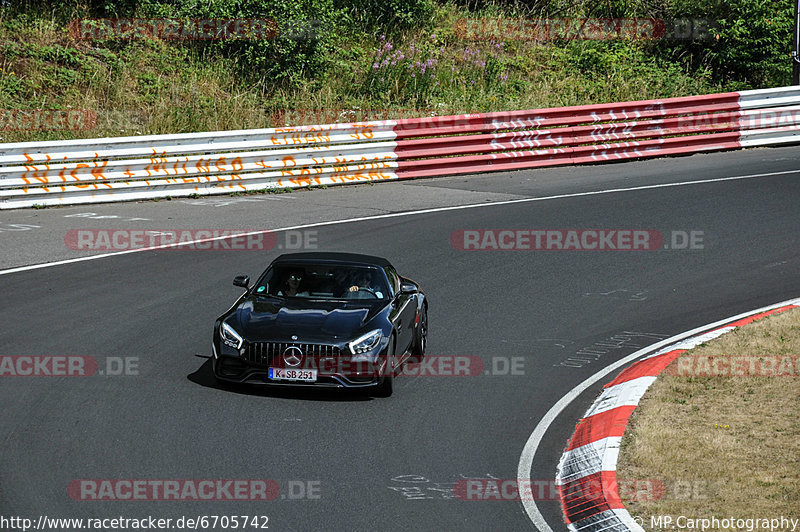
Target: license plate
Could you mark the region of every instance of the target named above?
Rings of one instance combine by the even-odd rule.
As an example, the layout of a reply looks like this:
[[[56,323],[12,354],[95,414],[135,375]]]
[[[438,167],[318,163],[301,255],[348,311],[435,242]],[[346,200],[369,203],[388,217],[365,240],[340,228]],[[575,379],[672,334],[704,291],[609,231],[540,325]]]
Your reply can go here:
[[[274,368],[269,368],[268,373],[268,378],[271,380],[283,380],[307,382],[317,382],[317,369],[296,369]]]

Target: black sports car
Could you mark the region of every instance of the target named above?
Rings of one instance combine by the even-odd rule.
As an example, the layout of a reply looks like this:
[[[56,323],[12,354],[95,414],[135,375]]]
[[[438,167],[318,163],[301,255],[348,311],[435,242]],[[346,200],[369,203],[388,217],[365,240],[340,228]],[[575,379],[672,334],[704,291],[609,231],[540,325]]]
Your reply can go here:
[[[214,327],[212,364],[215,377],[225,381],[274,385],[296,385],[371,389],[376,395],[386,397],[392,394],[393,377],[407,359],[424,357],[427,340],[427,299],[418,284],[400,276],[386,259],[358,254],[313,252],[280,255],[251,287],[248,276],[236,276],[234,284],[247,290],[229,310],[217,319]]]

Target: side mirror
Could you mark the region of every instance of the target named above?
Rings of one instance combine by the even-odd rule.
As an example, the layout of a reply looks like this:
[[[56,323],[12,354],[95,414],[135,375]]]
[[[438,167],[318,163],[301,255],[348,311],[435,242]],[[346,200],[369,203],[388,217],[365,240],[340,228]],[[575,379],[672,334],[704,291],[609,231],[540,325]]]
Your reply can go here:
[[[418,287],[412,283],[402,282],[400,289],[400,293],[404,295],[412,295],[418,293]]]
[[[233,285],[241,287],[248,289],[249,287],[249,283],[250,279],[249,276],[245,275],[238,275],[240,276],[236,276],[233,280]]]

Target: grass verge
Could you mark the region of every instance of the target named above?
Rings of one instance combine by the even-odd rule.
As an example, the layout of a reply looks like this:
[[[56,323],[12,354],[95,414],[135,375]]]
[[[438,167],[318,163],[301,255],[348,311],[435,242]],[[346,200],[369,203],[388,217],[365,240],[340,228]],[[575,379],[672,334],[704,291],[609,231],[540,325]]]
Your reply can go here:
[[[458,36],[459,19],[493,14],[489,12],[471,12],[456,3],[435,3],[427,24],[380,35],[351,25],[331,34],[320,59],[326,67],[289,81],[270,78],[250,67],[245,55],[227,54],[194,43],[147,38],[133,41],[77,39],[70,31],[68,20],[51,13],[22,14],[0,11],[0,142],[31,141],[256,128],[539,108],[692,95],[719,92],[730,88],[712,80],[711,73],[662,56],[653,51],[654,43],[630,40],[550,42],[525,40],[471,41]],[[95,126],[78,130],[25,127],[17,110],[71,110],[87,110],[96,116]],[[76,7],[71,19],[83,18],[86,14]]]

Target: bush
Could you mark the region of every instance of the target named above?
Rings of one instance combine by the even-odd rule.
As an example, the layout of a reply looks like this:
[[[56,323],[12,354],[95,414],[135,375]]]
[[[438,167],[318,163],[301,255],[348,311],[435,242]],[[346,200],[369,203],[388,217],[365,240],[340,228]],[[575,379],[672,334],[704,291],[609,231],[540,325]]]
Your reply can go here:
[[[362,30],[372,33],[393,33],[398,30],[414,27],[425,27],[429,26],[435,6],[434,0],[335,0],[335,7],[343,12],[351,24],[359,26]]]
[[[334,5],[334,0],[224,0],[212,2],[198,2],[194,0],[91,0],[87,3],[50,0],[19,0],[20,4],[15,4],[5,24],[28,24],[28,20],[52,16],[63,24],[77,18],[123,18],[127,17],[185,19],[272,19],[276,25],[276,36],[271,39],[247,39],[220,41],[188,41],[179,44],[208,58],[218,53],[237,60],[241,71],[236,73],[251,80],[268,79],[275,81],[297,81],[302,78],[317,77],[325,71],[345,12]],[[119,50],[129,45],[129,41],[107,41],[103,45],[114,50]]]
[[[692,70],[709,69],[714,81],[724,83],[733,89],[781,86],[791,84],[791,62],[790,55],[793,30],[793,13],[787,2],[775,0],[728,0],[724,3],[706,0],[684,0],[675,7],[673,14],[676,18],[690,18],[708,19],[710,28],[709,38],[690,41],[667,41],[659,45],[660,50],[672,57],[686,62]]]
[[[159,17],[221,19],[234,18],[257,19],[272,19],[277,25],[277,36],[273,39],[234,40],[196,44],[197,48],[203,53],[221,52],[224,56],[237,58],[242,75],[251,78],[266,78],[279,81],[297,81],[303,77],[317,76],[326,69],[328,57],[336,37],[336,28],[339,17],[332,0],[245,0],[198,4],[195,0],[173,0],[169,2],[159,2],[152,0],[141,5],[142,15]]]

